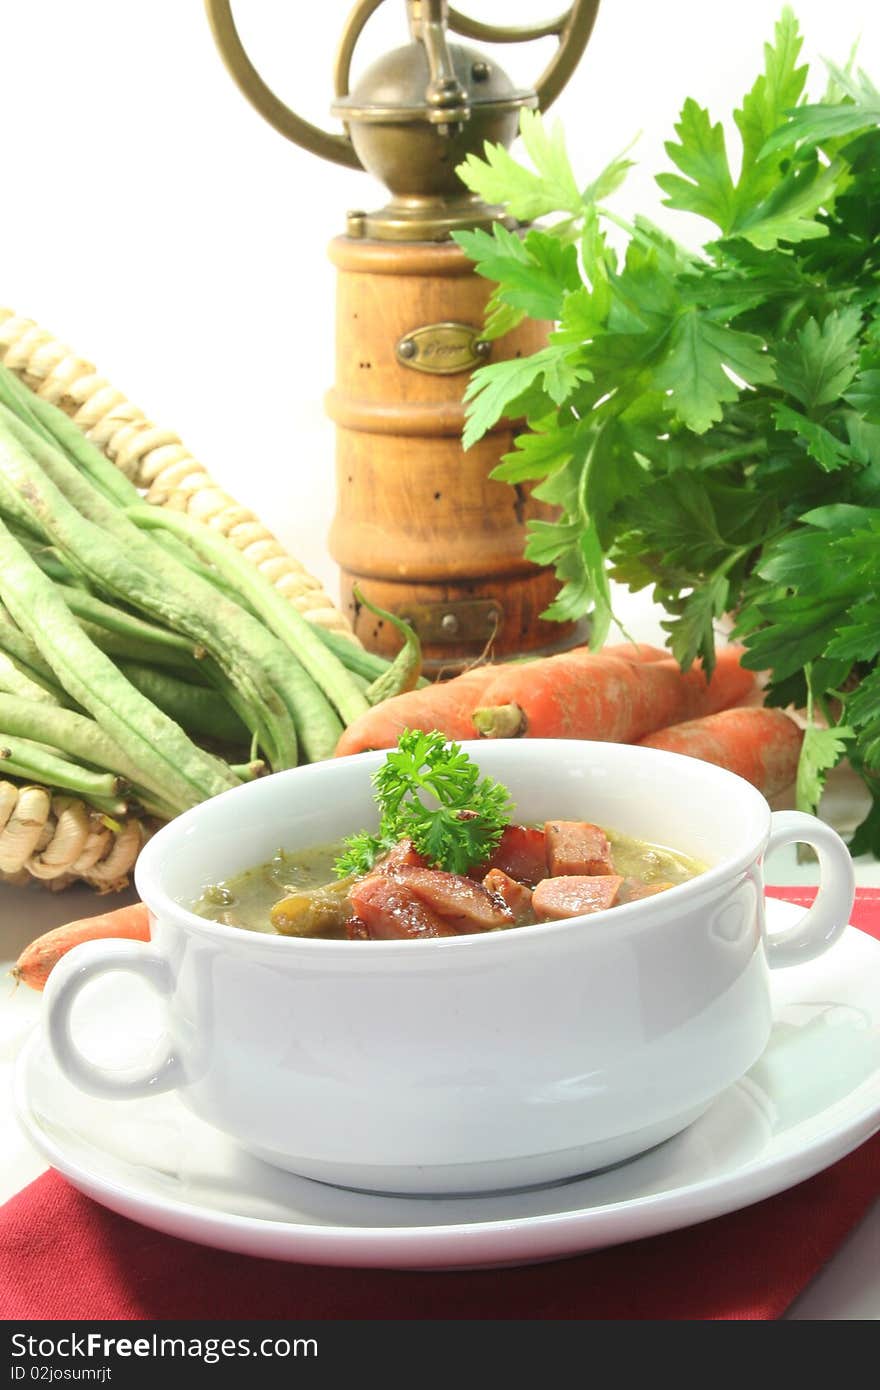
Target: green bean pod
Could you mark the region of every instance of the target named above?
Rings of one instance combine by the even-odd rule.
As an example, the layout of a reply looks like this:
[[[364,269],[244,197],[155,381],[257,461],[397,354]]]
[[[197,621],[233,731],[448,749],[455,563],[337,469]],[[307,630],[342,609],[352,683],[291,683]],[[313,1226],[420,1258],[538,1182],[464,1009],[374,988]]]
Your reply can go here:
[[[76,712],[56,706],[40,704],[13,694],[0,693],[0,727],[10,734],[42,745],[49,752],[80,764],[115,774],[123,778],[136,792],[140,801],[146,803],[165,819],[170,819],[183,808],[165,799],[163,786],[158,780],[150,777],[149,769],[142,769],[120,748],[94,720]]]
[[[401,650],[388,668],[370,684],[366,692],[366,697],[372,706],[396,695],[414,689],[420,676],[422,660],[420,642],[414,628],[400,617],[368,600],[355,585],[353,593],[357,602],[365,607],[372,613],[391,625],[399,632],[403,639]]]
[[[9,775],[50,787],[68,790],[114,814],[125,814],[128,805],[119,797],[125,783],[112,773],[100,773],[83,768],[46,749],[42,744],[0,731],[0,767],[5,775]]]
[[[99,593],[119,599],[205,646],[246,697],[248,708],[263,709],[258,733],[274,768],[296,765],[297,743],[291,710],[296,700],[287,680],[288,663],[282,647],[263,626],[144,536],[120,510],[107,501],[61,452],[52,448],[0,405],[0,468],[4,494],[12,489],[22,497],[65,560]]]
[[[339,660],[333,658],[315,633],[314,628],[284,596],[221,534],[181,513],[153,507],[139,500],[127,510],[135,524],[142,529],[166,531],[185,542],[214,567],[220,576],[245,598],[254,611],[289,649],[338,711],[345,723],[352,722],[369,708],[367,701]]]
[[[124,676],[144,695],[185,729],[188,733],[246,747],[250,738],[249,731],[223,698],[213,689],[187,682],[164,670],[160,670],[138,662],[122,661],[117,664]]]
[[[108,604],[85,590],[65,585],[60,591],[68,607],[77,617],[124,638],[129,653],[133,659],[157,661],[160,653],[169,653],[168,662],[185,665],[197,657],[201,649],[190,640],[164,627],[147,621],[114,605]]]
[[[237,784],[237,780],[222,763],[194,745],[180,728],[151,704],[119,672],[111,661],[89,641],[55,589],[0,521],[0,596],[17,623],[32,639],[66,691],[87,710],[139,769],[150,770],[168,798],[183,807],[191,806]]]
[[[312,624],[317,636],[342,662],[352,675],[360,677],[359,686],[364,690],[387,672],[393,663],[380,655],[367,650],[358,643],[338,632],[324,627],[319,623]],[[423,688],[432,683],[424,677],[418,677],[414,688]]]
[[[47,703],[55,708],[58,704],[57,698],[41,685],[34,681],[18,667],[12,658],[0,649],[0,692],[12,695],[35,704]]]
[[[0,602],[0,648],[27,681],[39,687],[57,704],[66,704],[67,695],[48,663],[44,660],[38,647],[16,624],[6,608]]]

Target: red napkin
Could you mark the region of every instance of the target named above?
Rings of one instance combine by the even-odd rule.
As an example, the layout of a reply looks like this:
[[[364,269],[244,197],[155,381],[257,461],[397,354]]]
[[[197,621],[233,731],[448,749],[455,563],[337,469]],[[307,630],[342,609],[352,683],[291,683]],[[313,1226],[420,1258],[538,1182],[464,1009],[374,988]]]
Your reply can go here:
[[[112,1213],[80,1194],[53,1171],[42,1176],[0,1209],[0,1317],[7,1319],[398,1319],[757,1320],[778,1318],[830,1257],[880,1192],[880,1133],[850,1155],[810,1180],[763,1202],[694,1227],[570,1259],[508,1270],[426,1273],[299,1266],[220,1252],[159,1234]],[[880,889],[859,890],[852,921],[880,939]],[[768,891],[789,901],[810,903],[814,890],[773,888]]]

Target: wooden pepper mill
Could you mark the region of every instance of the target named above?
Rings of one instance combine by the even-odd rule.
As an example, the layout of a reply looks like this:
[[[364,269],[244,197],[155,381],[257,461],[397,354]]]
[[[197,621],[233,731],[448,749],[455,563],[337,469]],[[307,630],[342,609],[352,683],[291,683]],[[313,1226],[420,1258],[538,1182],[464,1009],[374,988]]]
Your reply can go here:
[[[493,481],[488,474],[511,447],[516,425],[506,420],[466,453],[461,446],[464,389],[475,366],[530,353],[544,344],[549,326],[529,321],[492,343],[480,337],[490,287],[449,237],[459,228],[488,227],[504,215],[465,190],[454,170],[471,153],[481,153],[485,142],[513,143],[522,107],[547,108],[568,81],[591,34],[599,0],[577,0],[558,18],[526,27],[506,28],[479,23],[448,7],[447,0],[405,0],[411,41],[381,58],[350,88],[351,57],[364,26],[383,0],[357,0],[345,26],[336,59],[334,115],[343,121],[346,134],[332,134],[311,125],[280,102],[252,65],[239,39],[228,0],[205,0],[221,56],[240,88],[266,119],[286,137],[328,159],[370,172],[385,184],[392,197],[379,211],[349,213],[346,234],[332,241],[329,254],[338,271],[336,384],[327,397],[328,412],[336,424],[337,507],[328,542],[341,571],[342,599],[365,646],[388,655],[397,649],[399,638],[353,596],[355,584],[366,598],[410,621],[421,638],[427,671],[452,672],[488,651],[497,657],[559,650],[584,639],[582,625],[550,623],[539,617],[558,591],[554,575],[524,560],[525,528],[531,518],[553,516],[524,488]],[[558,49],[532,90],[516,89],[498,65],[475,48],[448,41],[448,32],[489,43],[522,42],[553,35]]]

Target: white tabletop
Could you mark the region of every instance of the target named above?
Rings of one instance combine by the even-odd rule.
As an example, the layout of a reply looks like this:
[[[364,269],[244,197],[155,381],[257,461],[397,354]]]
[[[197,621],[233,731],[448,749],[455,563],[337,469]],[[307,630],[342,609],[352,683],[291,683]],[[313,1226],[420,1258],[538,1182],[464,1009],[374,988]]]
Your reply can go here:
[[[786,1314],[786,1318],[802,1320],[880,1319],[880,1205],[879,1201],[821,1273]],[[0,994],[0,1200],[6,1199],[44,1171],[46,1164],[20,1131],[12,1112],[11,1081],[15,1060],[22,1043],[39,1021],[41,996],[12,984]],[[41,889],[0,886],[0,975],[4,975],[21,950],[34,937],[56,925],[135,898],[133,891],[98,903],[92,890],[76,886],[54,894]],[[824,817],[846,834],[861,816],[861,784],[843,768],[833,775],[821,810]],[[640,641],[662,641],[655,610],[646,599],[619,595],[618,611],[625,615],[628,631]],[[792,847],[771,855],[765,866],[765,878],[772,884],[809,884],[817,881],[815,864],[798,864]],[[865,886],[880,886],[880,863],[867,857],[856,861],[857,882]],[[780,807],[789,803],[782,797],[774,806]]]

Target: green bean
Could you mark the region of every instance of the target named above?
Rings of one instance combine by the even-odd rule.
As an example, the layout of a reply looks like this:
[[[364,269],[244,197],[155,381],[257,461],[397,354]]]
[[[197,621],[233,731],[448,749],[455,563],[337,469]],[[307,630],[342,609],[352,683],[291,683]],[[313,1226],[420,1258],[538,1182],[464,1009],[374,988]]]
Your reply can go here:
[[[58,704],[66,703],[66,692],[58,682],[52,669],[44,660],[38,647],[16,624],[6,608],[0,602],[0,648],[25,677],[43,690]]]
[[[190,640],[160,625],[151,623],[121,608],[106,603],[87,591],[65,585],[61,591],[63,599],[72,612],[79,618],[125,637],[135,650],[132,654],[138,659],[137,653],[147,654],[142,659],[154,660],[158,651],[167,651],[176,664],[185,663],[197,656],[201,649]]]
[[[192,643],[183,641],[184,651],[162,645],[150,645],[139,636],[136,629],[124,630],[127,625],[121,622],[114,631],[79,616],[80,626],[89,639],[121,668],[128,662],[165,670],[188,684],[218,694],[246,732],[257,728],[256,745],[263,748],[259,735],[259,714],[253,710],[214,660],[208,655],[196,655],[191,652]],[[101,607],[123,619],[129,616],[102,603]],[[62,596],[69,602],[69,592],[65,589]],[[74,610],[78,605],[68,604]]]
[[[23,671],[16,664],[4,651],[0,650],[0,691],[37,704],[46,703],[53,706],[58,706],[58,699],[41,685],[34,681]]]
[[[232,769],[242,781],[248,781],[255,780],[265,769],[265,764],[260,760],[252,760],[245,764],[232,765]]]
[[[245,591],[253,576],[264,589],[268,583],[251,564],[240,557],[234,546],[219,536],[215,537],[202,523],[189,522],[178,513],[167,514],[183,523],[179,529],[172,522],[168,528],[151,526],[151,518],[158,509],[144,505],[129,511],[136,523],[144,519],[144,529],[155,531],[156,537],[173,542],[173,553],[189,554],[189,566],[217,587],[221,592],[235,595],[239,604],[246,605],[247,611],[263,618],[271,628],[266,614],[259,614],[251,593]],[[306,668],[304,662],[288,662],[286,670],[287,685],[295,694],[291,709],[298,740],[308,762],[319,761],[332,756],[344,727],[321,685]],[[189,532],[190,527],[220,542],[234,557],[233,567],[242,583],[239,591],[222,579],[215,567],[207,568],[199,565],[197,557],[184,543],[177,530]],[[281,627],[288,623],[296,629],[302,624],[307,628],[306,645],[312,643],[311,628],[286,599],[268,586],[281,608]],[[366,701],[359,683],[353,682],[354,688],[361,694],[365,707]],[[275,627],[276,635],[283,641],[283,633]],[[225,696],[228,704],[233,704],[227,689]],[[244,573],[238,575],[239,565]]]
[[[258,616],[252,606],[240,592],[212,567],[201,562],[198,555],[180,539],[169,531],[157,531],[152,538],[172,557],[212,586],[251,615]],[[150,504],[143,505],[150,505],[151,510],[157,510]]]
[[[351,673],[365,678],[367,686],[385,674],[393,663],[375,653],[369,652],[357,642],[346,636],[316,622],[312,625],[318,637],[343,663]],[[416,689],[428,686],[432,682],[421,676],[416,683]]]
[[[121,779],[111,773],[98,773],[83,768],[45,749],[37,742],[0,732],[0,768],[6,774],[51,787],[57,787],[74,792],[90,802],[110,810],[111,814],[125,814],[128,805],[119,796],[123,786]]]
[[[24,533],[28,535],[32,544],[45,542],[45,534],[35,520],[26,503],[11,493],[4,494],[0,502],[0,517],[14,533]]]
[[[31,436],[35,436],[54,450],[59,450],[91,478],[107,498],[126,506],[139,496],[135,487],[116,466],[112,464],[59,407],[28,390],[8,368],[0,366],[0,404],[23,424]]]
[[[250,740],[248,730],[220,695],[207,687],[193,684],[139,662],[122,661],[117,664],[124,676],[144,695],[191,734],[205,736],[223,742],[246,746]]]
[[[83,632],[96,647],[114,660],[115,665],[124,660],[138,661],[168,670],[189,678],[190,671],[189,662],[196,666],[195,660],[163,647],[148,648],[143,642],[102,627],[76,615]]]
[[[316,762],[332,757],[343,730],[342,722],[322,691],[306,670],[293,657],[289,657],[288,682],[295,691],[293,715],[297,734],[309,762]]]
[[[46,578],[0,521],[0,596],[17,624],[31,637],[67,692],[88,711],[140,769],[150,769],[169,800],[190,807],[238,782],[223,764],[194,745],[174,722],[160,712],[122,677],[110,660],[89,641],[50,580]]]
[[[120,665],[128,661],[155,667],[167,668],[189,684],[212,688],[235,715],[244,729],[251,730],[260,720],[214,660],[207,655],[204,648],[168,629],[148,622],[124,610],[105,603],[89,593],[64,587],[62,595],[91,641]]]
[[[189,667],[179,670],[181,677],[196,684],[202,681],[220,694],[229,708],[238,718],[244,729],[251,732],[251,760],[256,760],[261,749],[266,755],[267,761],[271,761],[268,747],[260,742],[260,714],[250,706],[246,698],[212,657],[206,655],[201,658],[192,660]]]
[[[140,801],[149,803],[150,807],[166,819],[170,819],[181,809],[164,799],[162,784],[148,785],[149,774],[137,766],[94,720],[69,710],[32,701],[15,695],[0,694],[0,727],[10,734],[41,744],[50,753],[123,777],[136,792]]]
[[[60,452],[51,448],[0,405],[0,464],[4,494],[11,489],[22,495],[51,540],[66,560],[100,593],[113,595],[206,646],[246,697],[249,709],[260,710],[259,737],[275,768],[295,764],[297,743],[291,710],[296,697],[287,677],[289,664],[281,645],[255,620],[172,559],[94,488]]]
[[[294,655],[337,710],[346,723],[352,722],[370,707],[341,662],[328,654],[328,650],[315,634],[313,626],[298,611],[225,536],[183,514],[149,506],[140,500],[128,509],[128,514],[139,528],[166,531],[191,545],[193,549],[213,566],[222,579],[227,580],[240,592],[258,615]]]
[[[81,582],[64,564],[54,549],[41,542],[35,542],[33,536],[7,522],[10,531],[28,552],[44,573],[55,582],[81,588]]]
[[[354,585],[353,592],[356,601],[382,620],[393,626],[403,638],[403,646],[391,665],[371,683],[366,692],[366,697],[371,705],[377,705],[387,698],[414,689],[421,673],[421,645],[414,628],[404,620],[393,613],[380,607],[365,597],[358,587]]]
[[[0,402],[49,442],[54,442],[54,436],[39,417],[39,407],[41,400],[21,382],[12,370],[0,364]],[[58,410],[62,416],[65,412]],[[59,408],[52,406],[53,411]]]

